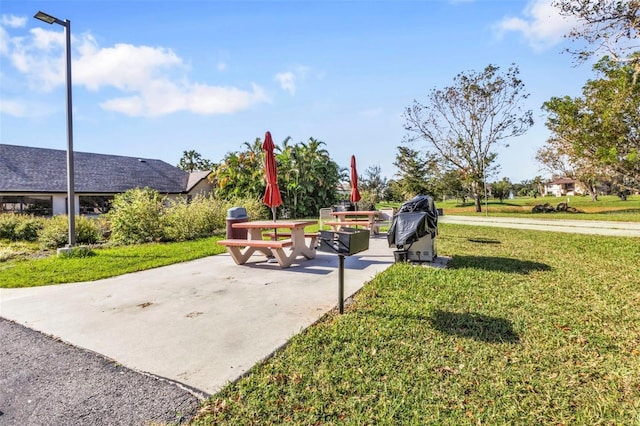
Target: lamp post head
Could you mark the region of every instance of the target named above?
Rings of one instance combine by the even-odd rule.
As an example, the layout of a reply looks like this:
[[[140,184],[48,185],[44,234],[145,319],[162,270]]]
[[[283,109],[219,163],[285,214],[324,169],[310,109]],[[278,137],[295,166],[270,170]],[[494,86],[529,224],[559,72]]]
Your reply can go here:
[[[57,23],[58,24],[66,27],[67,26],[66,22],[59,19],[55,17],[45,13],[41,11],[38,11],[33,17],[49,24]]]

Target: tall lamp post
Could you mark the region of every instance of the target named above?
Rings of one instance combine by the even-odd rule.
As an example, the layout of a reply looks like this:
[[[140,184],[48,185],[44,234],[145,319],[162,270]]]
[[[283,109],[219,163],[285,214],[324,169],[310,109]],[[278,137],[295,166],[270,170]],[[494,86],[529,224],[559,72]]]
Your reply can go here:
[[[33,16],[37,19],[50,24],[57,23],[65,28],[66,42],[66,80],[67,102],[67,202],[68,224],[68,247],[73,247],[76,243],[75,220],[74,168],[73,149],[72,99],[71,64],[71,24],[69,20],[65,19],[64,21],[40,11]]]

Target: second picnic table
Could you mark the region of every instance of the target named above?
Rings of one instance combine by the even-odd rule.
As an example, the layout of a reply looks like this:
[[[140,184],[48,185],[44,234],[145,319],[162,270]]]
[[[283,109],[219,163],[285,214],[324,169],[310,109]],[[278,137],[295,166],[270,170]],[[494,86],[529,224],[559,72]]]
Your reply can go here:
[[[326,221],[324,223],[332,227],[333,231],[337,231],[344,227],[357,227],[359,226],[369,230],[375,234],[378,231],[375,225],[376,217],[379,212],[374,210],[368,211],[337,211],[331,212],[331,215],[335,216],[337,220],[335,221]]]

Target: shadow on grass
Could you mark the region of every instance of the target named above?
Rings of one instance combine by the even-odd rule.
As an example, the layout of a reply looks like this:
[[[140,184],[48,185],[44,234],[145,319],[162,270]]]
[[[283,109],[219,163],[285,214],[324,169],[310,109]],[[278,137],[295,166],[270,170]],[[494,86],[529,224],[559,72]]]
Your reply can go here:
[[[519,337],[514,331],[511,322],[502,318],[496,318],[477,313],[458,313],[439,310],[435,310],[430,319],[431,324],[435,329],[448,334],[471,338],[475,340],[491,343],[519,343]]]
[[[518,207],[522,207],[522,205],[520,204],[510,202],[506,201],[508,202],[501,201],[503,202],[495,201],[489,201],[488,205],[491,206],[505,206]]]
[[[479,237],[477,238],[468,238],[468,241],[477,243],[488,244],[498,244],[502,243],[498,240],[486,238]]]
[[[510,273],[527,274],[536,271],[549,271],[552,269],[549,265],[542,263],[516,259],[510,258],[486,256],[454,256],[452,260],[448,263],[447,268],[452,269],[473,268],[482,270],[504,272]]]

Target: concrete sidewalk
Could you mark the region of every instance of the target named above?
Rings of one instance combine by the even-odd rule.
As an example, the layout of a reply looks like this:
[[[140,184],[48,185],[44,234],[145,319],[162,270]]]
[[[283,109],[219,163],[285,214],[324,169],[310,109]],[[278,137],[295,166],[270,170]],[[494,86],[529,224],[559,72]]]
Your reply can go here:
[[[319,251],[315,259],[301,261],[284,270],[276,264],[261,262],[239,266],[226,254],[93,282],[18,289],[0,289],[0,316],[49,335],[57,337],[67,343],[99,353],[127,367],[180,382],[204,394],[213,394],[227,383],[237,378],[337,305],[338,283],[338,256]],[[393,263],[393,250],[388,247],[385,235],[370,238],[370,249],[345,259],[345,297],[349,297],[377,274]],[[264,259],[257,255],[249,261]]]
[[[448,223],[481,226],[486,226],[538,230],[544,231],[598,235],[635,237],[640,237],[640,222],[592,221],[594,220],[563,220],[508,217],[476,216],[450,216],[446,215],[439,217],[439,223]]]

